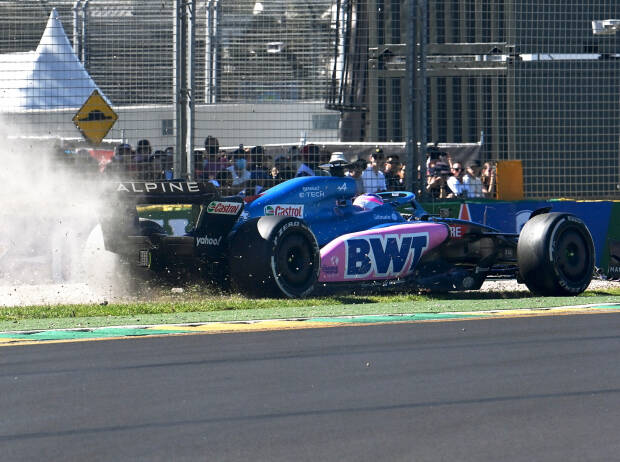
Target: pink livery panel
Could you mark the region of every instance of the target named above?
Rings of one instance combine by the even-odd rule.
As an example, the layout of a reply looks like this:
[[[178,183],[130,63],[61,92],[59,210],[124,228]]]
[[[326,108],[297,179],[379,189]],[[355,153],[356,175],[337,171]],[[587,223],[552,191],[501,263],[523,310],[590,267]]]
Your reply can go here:
[[[441,244],[448,238],[449,228],[443,223],[413,222],[374,229],[343,235],[321,248],[321,266],[319,278],[319,282],[350,282],[356,280],[375,280],[403,278],[412,272],[423,254]]]

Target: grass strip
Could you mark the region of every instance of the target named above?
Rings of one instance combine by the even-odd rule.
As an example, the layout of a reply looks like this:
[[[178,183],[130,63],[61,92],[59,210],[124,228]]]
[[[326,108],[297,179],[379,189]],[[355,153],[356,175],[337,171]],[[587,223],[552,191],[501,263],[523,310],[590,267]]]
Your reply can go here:
[[[196,293],[190,293],[153,302],[11,307],[0,307],[0,332],[66,328],[190,323],[224,321],[245,321],[263,319],[289,319],[294,318],[347,316],[371,314],[403,314],[498,310],[528,308],[545,308],[576,305],[616,303],[620,301],[620,288],[584,292],[578,297],[534,297],[527,291],[503,292],[469,292],[429,296],[397,293],[387,294],[346,294],[307,299],[250,299],[240,296],[202,296]]]

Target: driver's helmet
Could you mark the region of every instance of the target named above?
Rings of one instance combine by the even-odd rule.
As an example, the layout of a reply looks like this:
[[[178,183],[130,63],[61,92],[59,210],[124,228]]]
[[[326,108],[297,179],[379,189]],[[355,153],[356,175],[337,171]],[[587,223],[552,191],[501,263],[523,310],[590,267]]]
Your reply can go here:
[[[353,200],[353,205],[357,206],[365,210],[371,210],[375,208],[384,204],[384,202],[382,198],[376,194],[362,194]]]

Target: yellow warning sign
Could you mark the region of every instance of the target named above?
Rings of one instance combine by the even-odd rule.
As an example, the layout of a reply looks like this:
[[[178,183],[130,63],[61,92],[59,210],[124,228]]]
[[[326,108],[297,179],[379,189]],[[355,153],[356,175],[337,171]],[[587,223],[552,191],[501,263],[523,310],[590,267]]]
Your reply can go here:
[[[95,144],[99,144],[107,134],[118,118],[116,114],[105,100],[99,93],[98,90],[94,90],[88,99],[72,119],[74,123],[85,138]]]

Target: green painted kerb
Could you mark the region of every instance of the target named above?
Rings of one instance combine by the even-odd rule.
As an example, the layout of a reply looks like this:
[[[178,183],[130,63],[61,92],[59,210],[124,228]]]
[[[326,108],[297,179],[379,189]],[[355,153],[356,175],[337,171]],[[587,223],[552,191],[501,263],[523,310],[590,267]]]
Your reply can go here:
[[[105,328],[79,329],[40,331],[13,333],[0,333],[0,339],[6,339],[18,341],[50,341],[111,338],[118,337],[132,337],[156,335],[166,335],[190,333],[196,333],[196,330],[179,328],[171,329],[152,329],[145,327],[141,328],[131,327],[126,328],[118,327]],[[484,318],[497,316],[501,312],[444,313],[425,313],[402,315],[375,315],[340,317],[319,317],[306,319],[307,323],[358,324],[387,323],[404,322]],[[612,304],[593,305],[589,309],[598,310],[620,310],[620,304]]]
[[[184,333],[190,331],[177,330],[156,330],[140,328],[101,328],[103,329],[85,330],[66,330],[44,331],[29,333],[6,333],[0,334],[0,338],[6,338],[18,340],[46,341],[61,340],[66,340],[89,339],[114,337],[133,336],[163,335]]]
[[[478,314],[477,313],[465,314],[461,313],[457,314],[445,313],[421,313],[423,314],[388,316],[374,315],[354,317],[341,317],[319,318],[312,318],[307,321],[314,322],[341,323],[375,323],[398,322],[409,322],[414,321],[437,320],[469,318],[474,318],[484,316],[482,313]]]

